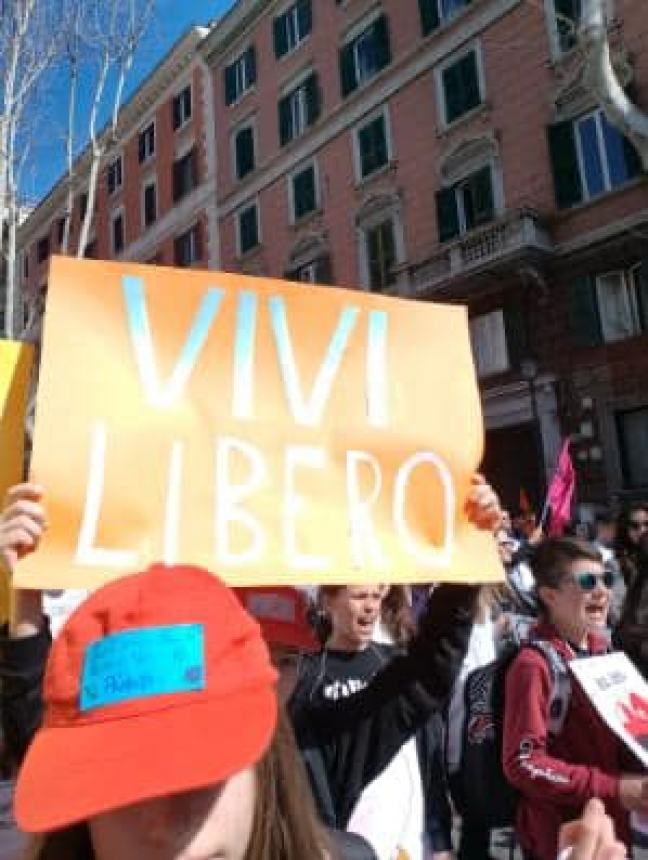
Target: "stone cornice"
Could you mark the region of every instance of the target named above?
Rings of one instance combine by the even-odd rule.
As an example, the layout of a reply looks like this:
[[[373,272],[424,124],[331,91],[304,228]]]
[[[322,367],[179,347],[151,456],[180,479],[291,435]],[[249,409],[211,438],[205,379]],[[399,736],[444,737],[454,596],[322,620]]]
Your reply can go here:
[[[244,34],[249,26],[255,24],[257,20],[265,10],[275,0],[237,0],[229,11],[215,23],[209,34],[203,42],[200,49],[208,65],[212,66],[222,58],[222,54],[228,51],[231,45]]]

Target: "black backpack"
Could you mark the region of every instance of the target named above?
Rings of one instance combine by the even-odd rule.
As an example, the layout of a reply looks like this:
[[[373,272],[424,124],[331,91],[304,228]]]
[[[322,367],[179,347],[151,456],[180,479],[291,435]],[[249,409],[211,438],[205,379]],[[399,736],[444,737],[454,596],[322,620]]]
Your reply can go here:
[[[505,678],[508,668],[521,649],[518,645],[509,645],[496,660],[471,672],[464,681],[460,763],[458,771],[448,774],[451,796],[459,814],[485,829],[514,826],[517,795],[505,776],[502,762]],[[544,640],[532,640],[520,646],[526,648],[533,648],[543,654],[550,666],[553,684],[550,707],[549,734],[555,737],[561,731],[568,709],[571,692],[571,680],[566,663],[551,644]]]

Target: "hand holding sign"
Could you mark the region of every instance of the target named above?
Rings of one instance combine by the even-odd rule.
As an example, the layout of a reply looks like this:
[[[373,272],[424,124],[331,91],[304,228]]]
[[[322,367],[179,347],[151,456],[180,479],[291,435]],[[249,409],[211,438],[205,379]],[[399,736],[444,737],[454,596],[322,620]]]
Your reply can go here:
[[[33,464],[51,494],[52,530],[30,569],[29,581],[60,587],[97,584],[155,559],[192,561],[217,571],[236,584],[375,581],[496,580],[502,575],[493,542],[469,524],[487,506],[497,509],[478,486],[471,497],[471,479],[482,453],[481,417],[464,309],[403,301],[346,290],[315,288],[212,272],[192,272],[57,258],[52,262]]]

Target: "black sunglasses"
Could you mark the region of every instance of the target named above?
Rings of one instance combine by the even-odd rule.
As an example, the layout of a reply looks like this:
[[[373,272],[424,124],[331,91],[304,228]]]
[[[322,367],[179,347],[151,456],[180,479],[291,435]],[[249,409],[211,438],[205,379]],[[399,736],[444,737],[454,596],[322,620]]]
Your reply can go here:
[[[574,575],[574,580],[583,592],[591,592],[601,583],[608,590],[612,588],[614,584],[615,578],[614,572],[608,570],[602,573],[594,572],[584,572]]]

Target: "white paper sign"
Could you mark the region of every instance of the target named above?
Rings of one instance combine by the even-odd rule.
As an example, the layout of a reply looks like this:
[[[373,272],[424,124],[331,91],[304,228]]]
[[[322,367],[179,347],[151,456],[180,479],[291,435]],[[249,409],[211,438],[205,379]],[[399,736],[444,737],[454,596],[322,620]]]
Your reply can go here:
[[[571,661],[569,665],[573,673],[597,711],[605,722],[631,750],[647,768],[648,766],[648,685],[627,656],[619,651],[608,655]]]

